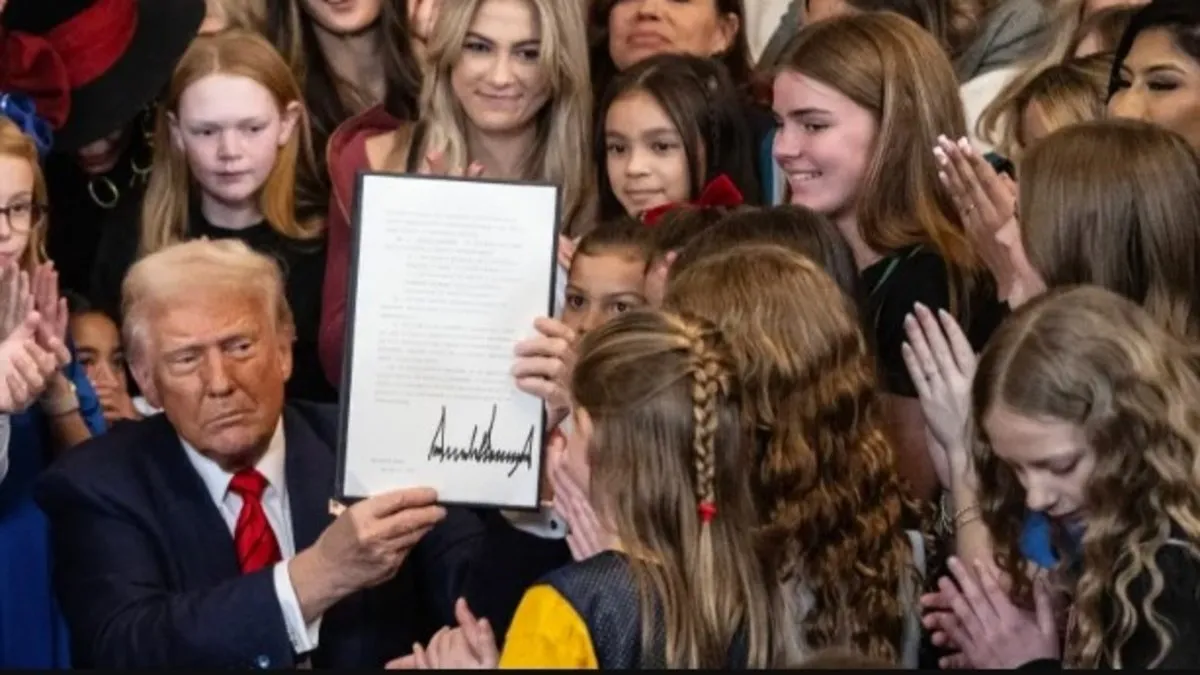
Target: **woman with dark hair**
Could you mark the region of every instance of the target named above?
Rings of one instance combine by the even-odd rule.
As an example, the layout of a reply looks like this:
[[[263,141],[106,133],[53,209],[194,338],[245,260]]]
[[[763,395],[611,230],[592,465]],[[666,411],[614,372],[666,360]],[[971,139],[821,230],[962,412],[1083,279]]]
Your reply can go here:
[[[301,215],[326,214],[329,204],[330,184],[326,168],[326,145],[335,128],[347,119],[379,104],[387,115],[397,120],[410,120],[416,117],[421,78],[421,70],[410,31],[408,9],[405,0],[348,0],[335,7],[320,0],[280,0],[267,4],[266,34],[288,62],[303,89],[317,157],[316,174],[298,176],[297,205]]]
[[[1193,0],[1156,0],[1143,8],[1133,17],[1118,46],[1109,87],[1109,111],[1112,116],[1145,120],[1174,131],[1184,137],[1193,148],[1200,149],[1200,3]]]
[[[769,137],[774,127],[769,111],[760,104],[762,84],[755,74],[746,31],[746,13],[743,0],[700,0],[684,3],[655,0],[596,0],[591,4],[589,20],[590,58],[594,90],[602,93],[617,74],[652,56],[665,53],[681,53],[716,58],[723,62],[738,90],[741,109],[753,143],[758,179],[765,200],[775,201],[775,169],[770,157]]]

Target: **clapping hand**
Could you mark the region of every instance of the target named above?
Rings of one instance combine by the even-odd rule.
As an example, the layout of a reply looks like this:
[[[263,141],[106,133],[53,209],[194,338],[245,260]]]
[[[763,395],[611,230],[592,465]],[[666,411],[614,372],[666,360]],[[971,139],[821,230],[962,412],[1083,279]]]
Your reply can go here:
[[[902,355],[918,396],[930,434],[944,456],[932,458],[940,476],[945,471],[944,484],[950,473],[965,467],[967,454],[966,430],[969,417],[970,390],[977,363],[976,356],[967,338],[953,317],[942,309],[937,316],[927,307],[918,303],[905,321],[906,341],[902,346]]]
[[[418,173],[422,175],[436,176],[478,178],[484,174],[484,166],[478,162],[471,162],[469,166],[464,169],[450,166],[442,152],[432,152],[427,154],[420,166]]]
[[[966,139],[961,139],[956,143],[942,135],[933,151],[939,166],[939,177],[951,196],[966,232],[974,247],[997,280],[1000,299],[1007,299],[1019,282],[1019,273],[1014,262],[1014,246],[1020,246],[1019,225],[1017,219],[1017,185],[1009,176],[997,173],[990,163],[976,151]]]
[[[444,627],[436,633],[424,649],[418,644],[413,644],[413,654],[393,660],[386,665],[387,669],[495,669],[499,662],[499,655],[494,634],[487,619],[477,619],[471,612],[464,599],[458,598],[455,607],[455,615],[459,624],[456,628]]]
[[[59,371],[59,358],[54,352],[41,347],[36,336],[41,329],[42,320],[38,312],[30,312],[22,323],[0,343],[0,371],[3,381],[0,391],[0,412],[11,414],[23,411],[41,395],[50,381]]]
[[[1060,648],[1050,592],[1043,578],[1035,579],[1033,590],[1035,608],[1032,612],[1016,607],[1000,583],[1001,574],[992,562],[976,562],[973,575],[958,558],[951,558],[947,563],[955,579],[940,578],[938,592],[922,596],[922,604],[928,611],[923,619],[924,625],[931,630],[933,643],[958,649],[959,653],[943,659],[942,668],[1013,669],[1032,661],[1060,658]]]

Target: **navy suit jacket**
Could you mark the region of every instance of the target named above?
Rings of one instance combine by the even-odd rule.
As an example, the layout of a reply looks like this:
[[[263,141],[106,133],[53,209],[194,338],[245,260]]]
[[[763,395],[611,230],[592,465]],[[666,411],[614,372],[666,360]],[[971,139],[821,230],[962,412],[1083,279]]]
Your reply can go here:
[[[135,423],[123,424],[64,455],[40,480],[35,498],[50,520],[54,562],[54,585],[71,633],[74,664],[78,667],[111,668],[176,667],[293,667],[296,661],[275,592],[271,568],[242,575],[230,532],[165,415],[159,415]],[[379,667],[389,659],[410,652],[413,641],[426,642],[446,614],[459,583],[445,576],[475,557],[477,528],[454,530],[454,518],[435,527],[438,536],[418,545],[394,580],[345,598],[324,615],[318,649],[311,655],[313,667]],[[297,552],[311,546],[331,521],[327,502],[334,493],[337,417],[336,406],[292,402],[284,411],[285,473]]]

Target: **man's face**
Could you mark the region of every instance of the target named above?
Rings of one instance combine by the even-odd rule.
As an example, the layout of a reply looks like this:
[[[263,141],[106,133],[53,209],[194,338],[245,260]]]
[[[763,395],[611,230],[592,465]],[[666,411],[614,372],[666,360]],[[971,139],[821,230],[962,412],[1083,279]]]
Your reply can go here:
[[[180,297],[150,316],[144,352],[134,365],[134,373],[149,403],[163,409],[178,433],[199,452],[227,468],[253,464],[272,437],[282,412],[285,384],[292,371],[291,335],[279,330],[264,301],[250,293],[230,294],[200,290]]]

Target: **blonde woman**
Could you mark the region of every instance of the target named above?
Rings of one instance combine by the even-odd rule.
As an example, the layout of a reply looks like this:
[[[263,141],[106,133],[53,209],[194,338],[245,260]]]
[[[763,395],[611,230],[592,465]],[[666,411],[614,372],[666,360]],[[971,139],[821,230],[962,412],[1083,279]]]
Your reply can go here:
[[[1111,54],[1097,54],[1086,58],[1072,59],[1060,64],[1049,65],[1029,79],[1021,78],[1016,81],[1020,86],[1006,88],[983,113],[978,122],[977,133],[1003,157],[1013,161],[1019,159],[1022,150],[1057,129],[1081,122],[1105,118],[1106,114],[1107,91],[1113,60]]]
[[[593,168],[591,162],[591,96],[582,3],[553,0],[465,0],[442,6],[428,43],[428,63],[418,123],[401,122],[376,107],[346,122],[333,136],[327,153],[335,192],[329,215],[329,253],[323,292],[321,359],[330,382],[340,382],[346,311],[351,234],[349,208],[352,203],[355,177],[359,170],[483,175],[490,178],[552,181],[563,187],[561,233],[574,238],[591,226],[594,198]]]

